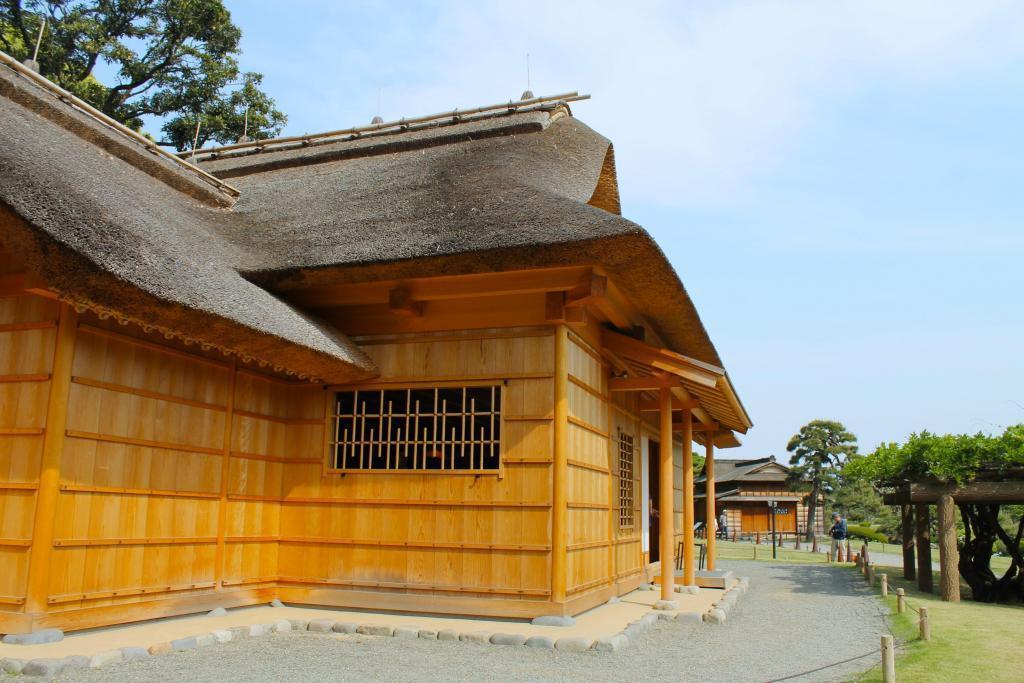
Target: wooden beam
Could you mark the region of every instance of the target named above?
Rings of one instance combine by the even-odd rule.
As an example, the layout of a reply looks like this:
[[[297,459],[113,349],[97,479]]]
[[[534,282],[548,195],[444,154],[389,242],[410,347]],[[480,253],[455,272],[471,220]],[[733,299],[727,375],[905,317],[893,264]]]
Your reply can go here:
[[[724,375],[724,370],[715,366],[701,362],[662,348],[657,348],[627,336],[608,330],[602,330],[602,344],[620,355],[656,369],[671,373],[706,388],[716,389],[719,378]]]
[[[563,325],[559,325],[555,334],[554,384],[553,457],[552,486],[552,516],[551,593],[553,603],[564,603],[566,599],[567,583],[567,516],[569,399],[568,394],[568,344],[568,329]]]
[[[943,601],[950,602],[960,602],[960,579],[958,566],[959,556],[957,543],[956,508],[953,497],[949,494],[945,494],[939,499],[937,508],[940,562],[940,596]]]
[[[692,430],[695,432],[706,432],[715,433],[720,430],[720,425],[716,422],[708,422],[704,423],[697,423],[692,425]],[[699,401],[697,406],[692,407],[699,407]]]
[[[647,377],[623,378],[611,378],[608,383],[610,392],[649,391],[659,390],[664,388],[668,389],[681,386],[680,380],[668,375],[654,375]]]
[[[683,565],[683,585],[688,586],[696,586],[695,575],[694,510],[694,480],[692,446],[692,416],[690,410],[684,410],[682,414],[683,420],[682,444],[683,454],[683,544],[684,548]]]
[[[225,414],[225,422],[222,440],[220,487],[217,517],[217,531],[214,568],[214,589],[218,591],[223,589],[223,579],[225,574],[226,558],[225,545],[226,543],[228,500],[231,458],[232,454],[235,407],[237,388],[237,358],[231,357],[231,374],[229,382],[229,391]]]
[[[1021,503],[1024,499],[1024,481],[976,481],[960,486],[951,483],[931,482],[917,482],[904,486],[898,490],[883,496],[883,502],[888,505],[898,505],[906,503],[937,503],[941,496],[948,494],[952,496],[955,503]]]
[[[565,292],[565,300],[567,305],[577,305],[592,302],[598,298],[605,297],[607,290],[607,277],[591,273],[582,282],[572,289]]]
[[[672,602],[675,598],[674,588],[675,578],[675,545],[674,476],[671,395],[669,387],[662,387],[659,392],[660,411],[659,460],[659,532],[661,599]]]
[[[914,543],[914,520],[913,507],[909,504],[902,504],[901,510],[902,549],[903,553],[903,574],[905,579],[912,581],[916,579],[916,573]]]
[[[390,291],[397,288],[407,289],[415,301],[430,301],[473,298],[489,295],[535,294],[555,291],[566,292],[574,289],[591,277],[593,269],[583,266],[547,269],[532,269],[493,273],[484,273],[396,280],[388,280],[330,285],[283,293],[284,298],[301,307],[312,309],[381,304],[388,303]]]
[[[915,519],[918,568],[917,572],[918,586],[921,591],[929,593],[933,592],[933,584],[930,527],[930,509],[928,504],[916,504],[915,509]]]
[[[691,410],[700,407],[700,401],[692,399],[685,401],[673,397],[671,403],[671,410],[676,411],[686,409]],[[660,401],[644,399],[639,401],[639,410],[642,412],[658,412],[661,408]]]
[[[716,541],[716,525],[717,521],[716,510],[716,494],[714,448],[713,439],[708,439],[705,444],[705,474],[706,478],[705,493],[705,516],[707,563],[706,561],[707,571],[715,571]]]
[[[424,312],[424,302],[414,299],[410,291],[406,288],[394,288],[389,293],[389,306],[392,312],[398,315],[406,317],[422,317]]]
[[[29,614],[41,614],[47,612],[50,581],[51,557],[56,519],[56,510],[60,491],[61,467],[77,330],[77,316],[73,308],[67,304],[61,304],[54,353],[46,417],[46,424],[32,534],[33,543],[30,552],[25,612]]]

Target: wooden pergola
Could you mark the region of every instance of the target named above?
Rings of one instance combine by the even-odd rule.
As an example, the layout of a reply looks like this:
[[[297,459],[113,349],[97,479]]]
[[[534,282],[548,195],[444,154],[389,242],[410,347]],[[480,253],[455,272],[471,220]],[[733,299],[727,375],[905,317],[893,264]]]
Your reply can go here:
[[[883,496],[884,504],[901,506],[904,578],[917,581],[919,589],[925,592],[934,592],[931,558],[930,507],[935,504],[937,513],[940,559],[940,594],[942,601],[960,601],[959,558],[955,506],[961,503],[1024,503],[1024,481],[976,481],[962,486],[950,483],[918,482],[905,484]]]

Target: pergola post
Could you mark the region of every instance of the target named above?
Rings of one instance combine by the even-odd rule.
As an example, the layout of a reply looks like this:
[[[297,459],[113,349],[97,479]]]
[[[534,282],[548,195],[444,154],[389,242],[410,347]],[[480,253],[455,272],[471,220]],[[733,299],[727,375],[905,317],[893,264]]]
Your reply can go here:
[[[940,593],[942,601],[955,602],[960,602],[960,585],[959,580],[957,534],[954,502],[951,495],[947,494],[942,496],[938,499],[937,509],[940,561]]]
[[[674,516],[673,430],[672,419],[672,396],[670,388],[662,387],[659,392],[660,440],[659,485],[660,575],[662,600],[669,601],[674,599],[675,567]]]
[[[706,510],[705,514],[706,520],[706,539],[707,571],[715,571],[716,533],[715,529],[716,519],[716,492],[714,476],[714,452],[713,433],[707,432],[705,438],[705,478],[706,482],[705,491]]]
[[[933,593],[933,583],[930,541],[930,509],[928,503],[919,503],[915,505],[916,546],[918,566],[917,577],[919,589],[924,592]]]
[[[694,534],[694,483],[692,441],[693,437],[692,428],[692,414],[690,409],[682,409],[683,489],[683,582],[686,587],[695,585],[694,557],[695,553]]]
[[[903,564],[903,574],[905,579],[912,580],[916,578],[915,555],[914,544],[915,540],[914,535],[914,522],[913,507],[909,504],[902,504],[900,507],[901,511]]]

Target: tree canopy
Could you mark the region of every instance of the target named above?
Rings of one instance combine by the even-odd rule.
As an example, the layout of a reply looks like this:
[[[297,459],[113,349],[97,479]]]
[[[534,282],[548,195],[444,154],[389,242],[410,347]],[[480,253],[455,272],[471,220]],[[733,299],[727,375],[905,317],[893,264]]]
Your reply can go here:
[[[927,431],[911,434],[904,444],[892,443],[882,444],[870,455],[852,460],[844,471],[844,476],[864,478],[882,486],[897,486],[904,483],[920,481],[952,482],[962,484],[972,481],[981,473],[995,477],[1001,472],[1024,468],[1024,424],[1008,427],[1001,435],[991,436],[981,433],[974,434],[938,435]]]
[[[0,0],[0,48],[21,61],[32,57],[43,20],[46,24],[37,59],[41,74],[133,130],[141,130],[146,116],[161,117],[166,140],[161,142],[182,150],[192,147],[199,122],[198,147],[211,140],[223,143],[235,142],[244,132],[255,140],[279,134],[287,118],[260,88],[262,74],[240,71],[238,62],[241,34],[221,0]],[[104,84],[96,74],[97,68],[106,65],[114,71],[114,83]]]
[[[814,541],[815,518],[819,497],[832,491],[838,481],[839,469],[846,460],[857,453],[856,437],[840,422],[831,420],[813,420],[802,427],[798,433],[791,438],[787,446],[787,451],[793,454],[790,459],[791,471],[789,477],[790,483],[811,487],[808,502],[807,541]]]

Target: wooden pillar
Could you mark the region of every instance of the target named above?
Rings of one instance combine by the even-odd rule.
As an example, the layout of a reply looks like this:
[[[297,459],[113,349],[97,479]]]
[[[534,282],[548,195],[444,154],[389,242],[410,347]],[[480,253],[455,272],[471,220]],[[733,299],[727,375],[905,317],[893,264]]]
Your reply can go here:
[[[659,520],[660,530],[659,548],[660,556],[661,596],[663,600],[673,600],[675,579],[674,496],[673,437],[672,410],[672,397],[670,389],[664,387],[659,390],[659,408],[660,424],[659,445],[660,449],[659,472]]]
[[[959,580],[957,535],[955,509],[955,505],[951,495],[947,494],[940,497],[937,508],[940,560],[940,596],[943,601],[954,602],[960,602],[960,584]]]
[[[903,566],[903,574],[905,579],[912,580],[916,578],[915,555],[914,544],[914,520],[913,507],[909,504],[903,504],[901,507]]]
[[[694,481],[692,447],[692,414],[690,409],[683,409],[682,414],[683,484],[683,547],[684,551],[683,564],[683,583],[687,586],[695,585],[694,507]]]
[[[915,504],[916,545],[918,566],[918,588],[924,592],[933,592],[933,584],[930,540],[930,513],[929,504]]]
[[[231,448],[233,437],[234,407],[236,402],[237,380],[237,359],[232,355],[231,364],[228,400],[225,415],[225,425],[222,444],[222,461],[220,487],[220,496],[218,508],[217,541],[215,553],[214,578],[214,590],[221,590],[225,569],[227,512],[228,506],[228,489],[230,473]]]
[[[715,498],[716,490],[714,476],[714,453],[713,432],[705,432],[705,465],[706,485],[705,489],[706,499],[706,510],[705,514],[707,534],[706,548],[707,554],[707,571],[715,571],[716,538],[715,525],[717,521]]]
[[[567,504],[568,432],[568,329],[563,325],[558,325],[555,332],[554,405],[553,436],[552,507],[552,551],[551,560],[552,582],[552,601],[558,603],[564,603],[566,598],[567,566]]]
[[[61,464],[67,417],[78,317],[71,305],[61,303],[60,308],[47,409],[43,446],[34,516],[25,608],[27,614],[40,615],[47,611],[50,573],[56,510],[59,494]]]

